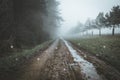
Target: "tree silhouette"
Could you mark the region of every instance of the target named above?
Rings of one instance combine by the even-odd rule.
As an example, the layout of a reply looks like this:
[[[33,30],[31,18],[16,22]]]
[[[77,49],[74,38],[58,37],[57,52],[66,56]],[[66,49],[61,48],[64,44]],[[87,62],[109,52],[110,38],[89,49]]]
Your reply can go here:
[[[57,9],[58,3],[56,0],[0,0],[0,51],[5,52],[3,51],[8,51],[8,49],[10,49],[10,45],[13,45],[15,49],[16,48],[21,49],[19,48],[31,47],[43,42],[50,39],[50,36],[51,38],[53,33],[54,35],[55,29],[58,26],[59,18]]]
[[[105,27],[105,22],[104,13],[102,12],[100,12],[96,18],[95,22],[96,24],[96,28],[99,29],[99,34],[101,37],[101,29],[104,25]]]
[[[112,27],[112,35],[116,34],[115,33],[115,27],[118,26],[119,26],[120,22],[120,6],[114,6],[110,12],[106,14],[105,18],[106,16],[106,25],[110,27]]]

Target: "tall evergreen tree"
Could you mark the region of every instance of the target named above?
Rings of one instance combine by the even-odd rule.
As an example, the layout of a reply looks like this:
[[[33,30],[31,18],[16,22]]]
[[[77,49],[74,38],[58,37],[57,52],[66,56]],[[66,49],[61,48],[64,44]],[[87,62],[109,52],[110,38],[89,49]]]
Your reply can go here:
[[[112,27],[112,35],[116,34],[115,33],[115,27],[118,26],[119,26],[120,22],[120,6],[114,6],[110,12],[106,14],[106,24],[107,26]]]
[[[1,50],[6,49],[3,51],[8,51],[8,50],[10,47],[10,45],[13,45],[15,49],[16,48],[21,48],[33,46],[43,42],[51,38],[53,32],[55,32],[55,28],[59,25],[56,24],[59,22],[59,18],[57,9],[58,3],[56,0],[1,0],[0,4],[0,48]]]
[[[99,29],[99,34],[101,37],[101,28],[105,26],[105,22],[104,13],[102,12],[100,12],[96,18],[95,22],[96,24],[96,28]]]

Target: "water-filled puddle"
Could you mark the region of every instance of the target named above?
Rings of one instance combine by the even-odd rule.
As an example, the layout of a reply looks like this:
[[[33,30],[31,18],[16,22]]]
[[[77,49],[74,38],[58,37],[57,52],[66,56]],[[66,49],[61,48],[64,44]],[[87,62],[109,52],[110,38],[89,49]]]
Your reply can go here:
[[[84,59],[82,56],[78,55],[77,51],[73,49],[70,43],[69,43],[65,40],[63,40],[65,44],[68,48],[71,54],[74,59],[75,62],[77,62],[81,69],[81,72],[85,79],[86,80],[86,79],[89,80],[102,80],[100,76],[98,75],[96,70],[93,64]]]

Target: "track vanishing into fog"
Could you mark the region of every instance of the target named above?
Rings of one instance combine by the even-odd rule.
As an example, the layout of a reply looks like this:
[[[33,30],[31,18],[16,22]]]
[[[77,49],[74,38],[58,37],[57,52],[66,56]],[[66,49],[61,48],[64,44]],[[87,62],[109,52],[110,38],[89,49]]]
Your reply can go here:
[[[120,80],[120,74],[117,70],[110,66],[105,63],[104,61],[100,60],[94,56],[92,56],[88,53],[81,50],[76,47],[69,42],[63,39],[59,39],[55,41],[49,47],[37,56],[32,59],[31,62],[25,70],[25,72],[21,78],[20,80]]]

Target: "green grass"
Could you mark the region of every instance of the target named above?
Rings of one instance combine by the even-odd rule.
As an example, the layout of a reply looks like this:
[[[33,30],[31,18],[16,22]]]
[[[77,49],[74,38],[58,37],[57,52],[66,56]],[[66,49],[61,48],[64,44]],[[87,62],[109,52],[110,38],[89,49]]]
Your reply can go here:
[[[76,44],[80,47],[92,54],[96,56],[110,64],[114,67],[120,71],[120,36],[103,36],[99,37],[95,37],[80,39],[75,39],[71,40],[72,42]]]
[[[16,80],[17,77],[20,76],[21,73],[23,72],[21,68],[25,67],[22,65],[31,59],[31,58],[38,54],[37,52],[40,50],[45,48],[48,47],[49,44],[53,42],[52,41],[48,41],[35,47],[31,49],[27,49],[22,51],[23,52],[18,52],[12,53],[12,55],[4,57],[1,57],[0,60],[0,80],[3,79],[1,80],[5,80],[9,78],[14,80],[15,79]]]

